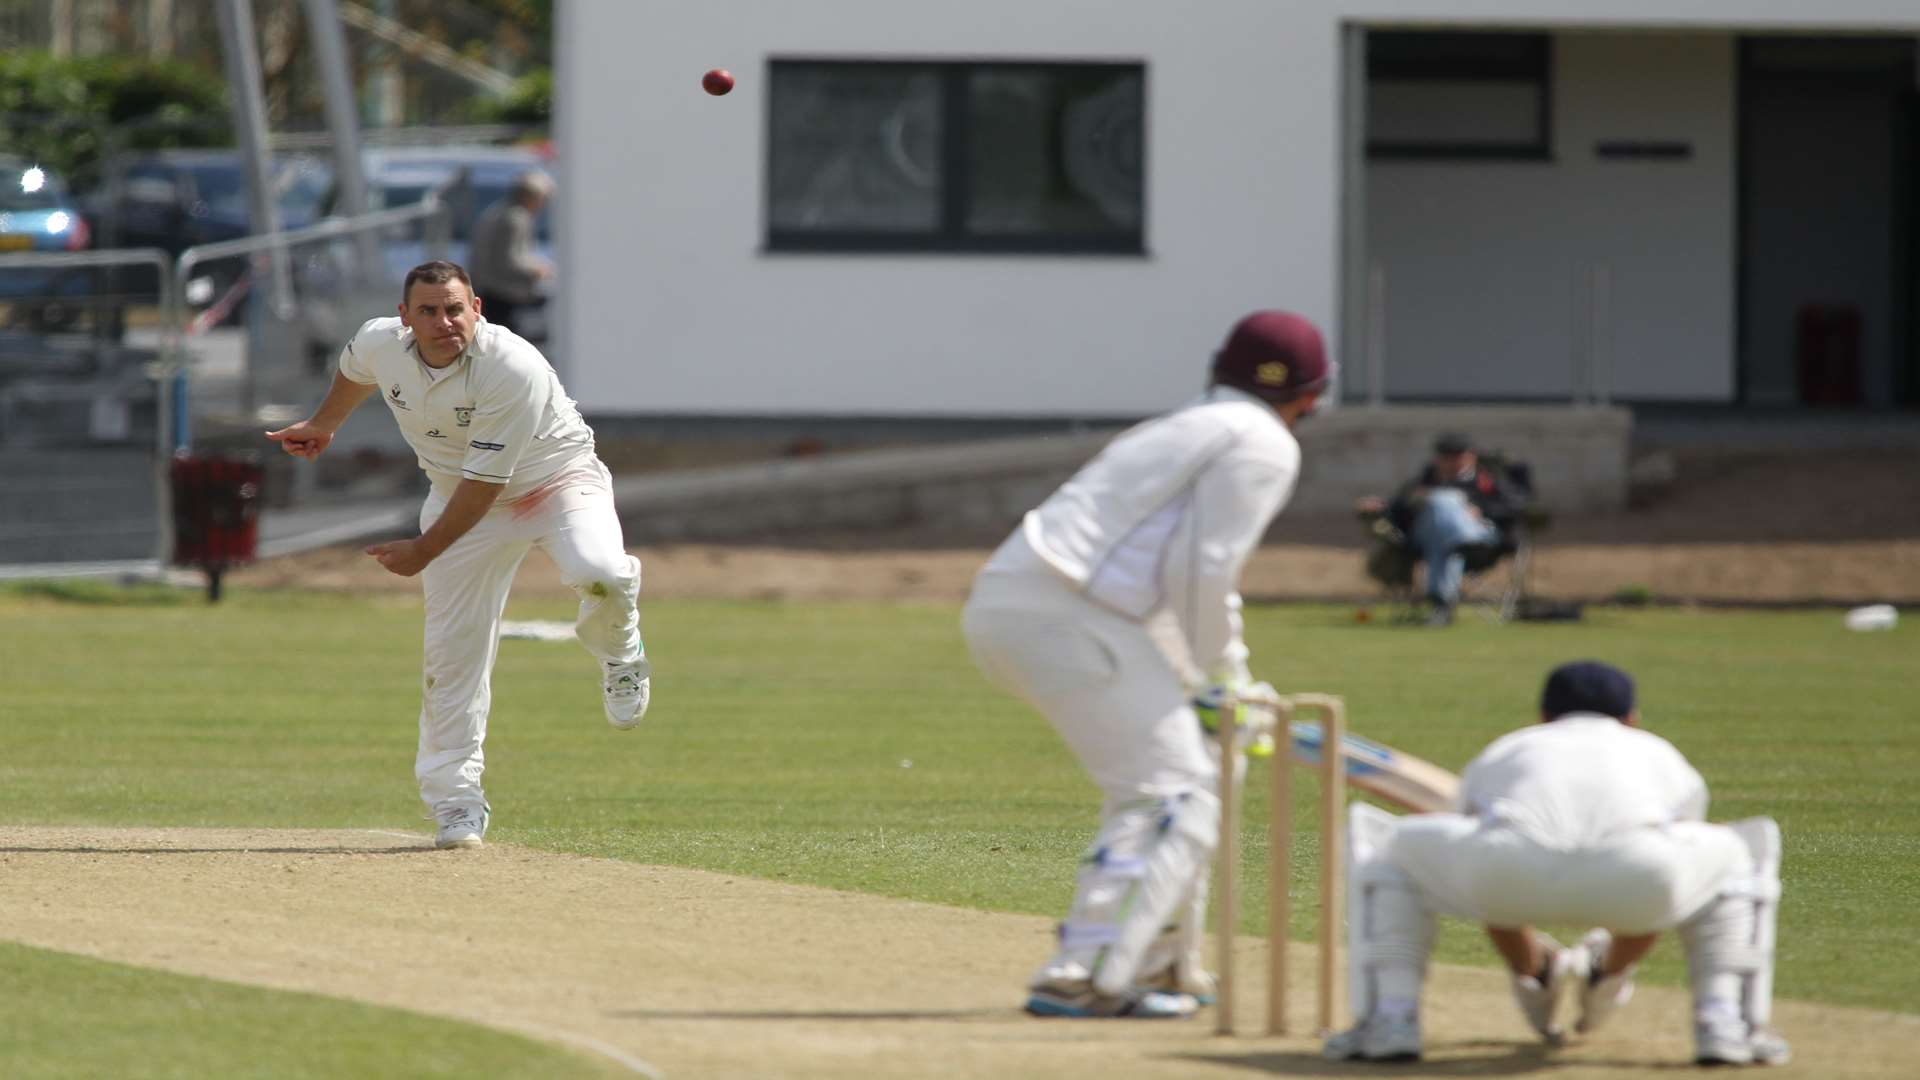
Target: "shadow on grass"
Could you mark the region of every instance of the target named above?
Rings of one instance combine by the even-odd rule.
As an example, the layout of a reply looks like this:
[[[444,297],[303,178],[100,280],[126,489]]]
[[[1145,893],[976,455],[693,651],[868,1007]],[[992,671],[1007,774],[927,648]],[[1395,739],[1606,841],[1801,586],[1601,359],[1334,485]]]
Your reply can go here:
[[[1006,1020],[1016,1016],[1016,1009],[1009,1008],[993,1008],[926,1010],[622,1010],[605,1013],[609,1018],[643,1020],[728,1021],[795,1021],[799,1022],[840,1021],[861,1022],[892,1021]]]
[[[427,854],[449,856],[427,841],[418,845],[369,848],[335,846],[323,847],[172,847],[93,845],[58,847],[0,846],[0,854],[70,854],[93,855],[206,855],[210,854],[267,855],[299,854],[316,855],[404,855]]]
[[[1558,1068],[1572,1067],[1584,1070],[1614,1070],[1633,1075],[1670,1071],[1699,1071],[1690,1061],[1651,1062],[1642,1060],[1560,1057],[1538,1044],[1483,1040],[1429,1045],[1429,1050],[1482,1052],[1473,1056],[1403,1062],[1331,1061],[1314,1052],[1288,1051],[1173,1055],[1179,1060],[1244,1069],[1250,1072],[1292,1076],[1331,1077],[1366,1076],[1451,1077],[1516,1076],[1551,1073]]]
[[[201,592],[152,582],[121,583],[86,579],[36,579],[0,583],[0,597],[46,600],[62,603],[95,606],[133,606],[142,607],[175,606],[197,601],[205,603]]]

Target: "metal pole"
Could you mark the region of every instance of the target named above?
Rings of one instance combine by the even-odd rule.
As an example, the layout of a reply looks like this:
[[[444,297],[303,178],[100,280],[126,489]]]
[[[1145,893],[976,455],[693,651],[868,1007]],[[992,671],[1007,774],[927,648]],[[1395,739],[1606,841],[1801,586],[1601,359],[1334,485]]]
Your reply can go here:
[[[220,0],[218,5],[219,27],[235,114],[235,131],[247,177],[251,218],[254,233],[273,234],[280,231],[277,209],[272,195],[265,106],[256,42],[257,38],[249,0]],[[284,245],[275,244],[265,254],[267,294],[276,315],[289,318],[292,311],[290,257]],[[244,385],[245,408],[254,408],[259,375],[250,343]],[[256,273],[263,261],[255,261]]]
[[[359,217],[369,208],[360,152],[360,130],[343,26],[340,20],[336,0],[303,0],[323,87],[327,122],[333,145],[335,183],[338,194],[337,212],[346,217]],[[363,231],[355,235],[361,275],[378,265],[379,253],[374,232]]]
[[[1361,25],[1348,24],[1340,27],[1341,73],[1341,129],[1342,145],[1339,170],[1339,209],[1341,228],[1341,272],[1340,307],[1342,351],[1351,350],[1369,331],[1371,292],[1368,286],[1368,238],[1366,204],[1366,156],[1367,80],[1366,75],[1367,29]],[[1369,381],[1369,395],[1378,403],[1377,383]],[[1346,399],[1346,386],[1340,386],[1336,400]]]
[[[1569,339],[1571,355],[1570,362],[1569,391],[1572,404],[1576,406],[1586,404],[1586,395],[1591,383],[1590,371],[1591,365],[1590,353],[1592,332],[1589,324],[1592,310],[1589,273],[1583,266],[1572,284],[1572,332]]]
[[[256,234],[269,234],[281,231],[277,208],[273,198],[265,103],[257,47],[257,36],[249,0],[220,0],[218,8],[220,30],[236,116],[235,133],[247,172],[250,216]],[[277,245],[269,251],[272,271],[271,290],[276,309],[290,310],[290,259],[285,248]]]
[[[1589,398],[1597,407],[1610,404],[1612,376],[1611,331],[1610,307],[1611,301],[1611,264],[1602,262],[1595,265],[1592,272],[1592,301],[1591,328],[1593,339],[1591,349]]]
[[[1384,267],[1376,263],[1370,267],[1367,278],[1366,307],[1365,353],[1369,402],[1370,407],[1381,408],[1385,403],[1386,298],[1387,283]]]

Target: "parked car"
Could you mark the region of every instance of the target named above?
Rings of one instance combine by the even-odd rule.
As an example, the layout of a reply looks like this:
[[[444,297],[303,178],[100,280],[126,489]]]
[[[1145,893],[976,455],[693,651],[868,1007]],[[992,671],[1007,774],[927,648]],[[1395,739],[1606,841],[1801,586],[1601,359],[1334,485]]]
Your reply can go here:
[[[122,155],[109,164],[106,180],[90,201],[100,223],[104,241],[118,247],[158,247],[174,254],[193,246],[238,238],[255,232],[244,164],[240,151],[229,149],[173,149]],[[324,156],[304,153],[276,155],[270,176],[281,228],[291,230],[311,224],[319,218],[323,198],[331,182],[332,168]]]
[[[92,230],[79,204],[56,173],[13,155],[0,155],[0,253],[80,251],[90,247]],[[71,328],[96,290],[96,272],[88,269],[0,268],[0,303],[6,304],[8,325],[25,325],[39,332]]]

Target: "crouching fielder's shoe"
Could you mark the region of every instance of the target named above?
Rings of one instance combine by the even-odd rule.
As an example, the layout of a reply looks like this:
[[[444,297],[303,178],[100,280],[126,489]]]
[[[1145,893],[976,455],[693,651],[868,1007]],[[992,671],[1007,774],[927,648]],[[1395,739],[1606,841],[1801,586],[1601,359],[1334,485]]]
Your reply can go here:
[[[1200,1007],[1192,995],[1133,988],[1119,994],[1102,994],[1094,989],[1090,980],[1051,980],[1030,986],[1025,1010],[1035,1016],[1068,1018],[1183,1019],[1193,1016]]]
[[[1579,947],[1587,952],[1591,970],[1580,991],[1578,1015],[1574,1029],[1583,1036],[1597,1029],[1632,998],[1634,990],[1632,967],[1611,975],[1602,975],[1608,951],[1612,944],[1611,934],[1603,929],[1593,929],[1584,937]]]
[[[645,715],[650,699],[650,663],[644,653],[635,660],[625,663],[604,661],[603,705],[608,724],[617,729],[627,730],[637,726]]]
[[[1422,1033],[1417,1015],[1387,1015],[1376,1012],[1348,1030],[1331,1035],[1323,1046],[1322,1056],[1331,1060],[1414,1061],[1422,1056]]]
[[[1511,976],[1511,985],[1515,1000],[1527,1022],[1551,1047],[1565,1043],[1566,1033],[1560,1019],[1562,1009],[1572,995],[1587,984],[1592,962],[1584,945],[1571,948],[1562,947],[1548,935],[1535,931],[1550,951],[1545,971],[1540,975]]]

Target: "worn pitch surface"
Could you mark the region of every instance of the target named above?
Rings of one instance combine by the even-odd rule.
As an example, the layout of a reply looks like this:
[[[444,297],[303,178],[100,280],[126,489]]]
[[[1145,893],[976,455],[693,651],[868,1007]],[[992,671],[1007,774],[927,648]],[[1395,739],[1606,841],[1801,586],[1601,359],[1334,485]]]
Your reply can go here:
[[[644,1075],[775,1078],[1243,1077],[1253,1075],[1378,1075],[1382,1067],[1321,1062],[1312,1038],[1216,1038],[1210,1014],[1187,1022],[1041,1021],[1019,1013],[1023,977],[1049,950],[1051,923],[1039,917],[987,913],[688,870],[556,854],[500,844],[469,852],[433,852],[424,836],[364,830],[107,829],[0,827],[0,935],[24,943],[181,973],[348,998],[506,1028],[599,1051]],[[1684,1064],[1689,1051],[1685,995],[1670,988],[1646,988],[1611,1027],[1586,1043],[1549,1056],[1528,1037],[1497,971],[1438,967],[1427,992],[1428,1060],[1395,1075],[1547,1075],[1565,1079],[1638,1075]],[[1797,1049],[1797,1064],[1767,1075],[1841,1078],[1910,1077],[1920,1017],[1783,1001],[1777,1017]],[[1242,980],[1261,983],[1266,944],[1250,938],[1239,945]],[[1296,1025],[1309,1024],[1311,962],[1297,962]],[[1243,1029],[1252,1032],[1265,1015],[1260,986],[1249,986],[1240,1007]]]

